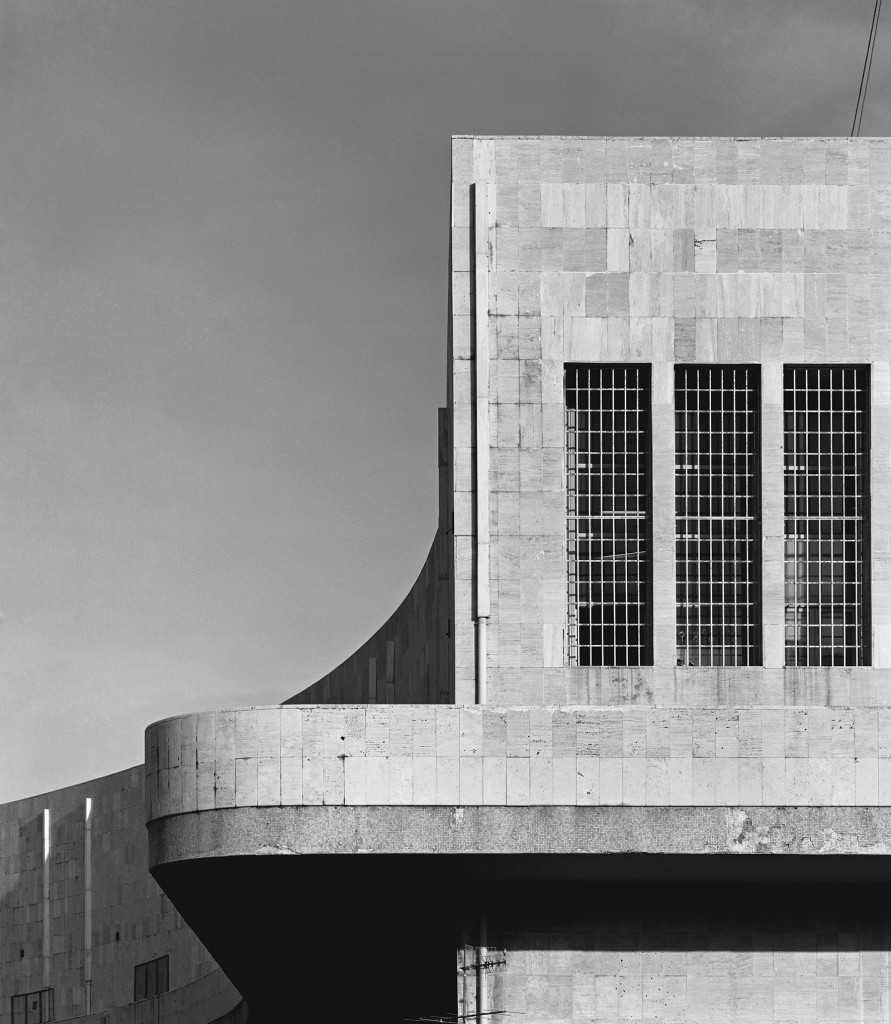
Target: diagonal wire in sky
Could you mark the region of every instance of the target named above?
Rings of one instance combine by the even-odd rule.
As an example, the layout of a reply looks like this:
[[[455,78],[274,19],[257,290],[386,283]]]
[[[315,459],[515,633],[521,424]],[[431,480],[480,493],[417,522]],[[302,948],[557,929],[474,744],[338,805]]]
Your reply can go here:
[[[851,137],[859,137],[860,129],[864,110],[875,46],[877,31],[883,0],[876,0],[873,13],[868,42],[860,83],[851,132]]]

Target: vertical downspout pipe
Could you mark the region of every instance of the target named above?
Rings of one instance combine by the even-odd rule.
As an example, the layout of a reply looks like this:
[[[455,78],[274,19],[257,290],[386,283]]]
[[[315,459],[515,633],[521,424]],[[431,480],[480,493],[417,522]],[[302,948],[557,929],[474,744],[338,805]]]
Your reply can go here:
[[[487,633],[488,617],[480,615],[476,620],[476,667],[477,689],[477,704],[483,705],[487,703]]]
[[[476,703],[487,704],[487,628],[490,611],[490,588],[489,478],[490,456],[489,397],[489,266],[493,255],[491,242],[494,213],[494,185],[478,181],[474,185],[475,359],[475,475],[476,509],[475,521],[476,541]]]

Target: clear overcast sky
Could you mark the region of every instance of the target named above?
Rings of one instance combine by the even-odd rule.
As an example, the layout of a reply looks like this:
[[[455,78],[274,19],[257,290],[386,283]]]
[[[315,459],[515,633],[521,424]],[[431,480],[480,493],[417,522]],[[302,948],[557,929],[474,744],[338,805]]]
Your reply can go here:
[[[845,135],[849,133],[873,0],[238,0],[4,0],[0,19],[0,801],[28,795],[142,762],[142,729],[153,719],[181,712],[283,700],[331,668],[371,634],[405,594],[423,562],[435,527],[436,409],[445,399],[450,134]],[[891,127],[891,28],[882,24],[863,134],[884,135]]]

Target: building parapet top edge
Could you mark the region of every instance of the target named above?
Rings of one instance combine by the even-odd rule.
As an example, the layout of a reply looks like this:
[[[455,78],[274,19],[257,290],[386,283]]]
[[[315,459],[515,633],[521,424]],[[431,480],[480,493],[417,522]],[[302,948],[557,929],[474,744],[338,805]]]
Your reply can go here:
[[[810,136],[806,135],[770,136],[736,135],[593,135],[549,134],[474,134],[456,133],[451,135],[452,140],[464,139],[477,140],[548,140],[556,139],[577,140],[632,141],[666,140],[671,141],[713,141],[722,140],[738,142],[782,142],[786,141],[843,142],[857,144],[881,143],[891,146],[891,137],[871,136]]]
[[[411,711],[439,709],[502,713],[537,711],[563,712],[678,711],[707,711],[724,712],[741,711],[782,711],[797,712],[819,709],[830,711],[851,710],[890,710],[891,706],[884,704],[860,703],[838,704],[764,704],[745,702],[692,704],[688,703],[663,704],[641,703],[597,704],[436,704],[415,703],[380,704],[361,702],[357,703],[335,703],[255,705],[215,708],[169,716],[152,722],[147,726],[147,730],[175,721],[212,714],[233,714],[254,711],[272,711],[279,710],[288,712],[327,711],[335,712],[375,710],[392,711],[407,710]]]
[[[130,766],[87,779],[83,779],[68,785],[25,795],[0,802],[0,818],[15,805],[44,801],[48,802],[64,795],[71,796],[81,790],[84,796],[92,795],[90,791],[111,783],[114,779],[125,776],[134,771],[144,771],[144,761]]]

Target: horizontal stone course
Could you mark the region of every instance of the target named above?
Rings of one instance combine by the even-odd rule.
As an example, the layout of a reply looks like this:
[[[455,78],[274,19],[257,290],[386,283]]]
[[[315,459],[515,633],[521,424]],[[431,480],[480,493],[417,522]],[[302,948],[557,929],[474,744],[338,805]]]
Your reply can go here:
[[[238,806],[319,805],[452,805],[835,806],[891,806],[891,707],[505,707],[401,705],[382,707],[339,705],[242,709],[166,720],[147,730],[146,792],[149,820],[171,814]]]

